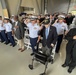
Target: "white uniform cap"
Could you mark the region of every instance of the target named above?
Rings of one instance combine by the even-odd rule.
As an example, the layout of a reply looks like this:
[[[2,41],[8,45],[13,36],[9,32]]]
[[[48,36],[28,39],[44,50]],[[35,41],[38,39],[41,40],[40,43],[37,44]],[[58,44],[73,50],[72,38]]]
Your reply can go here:
[[[4,17],[5,20],[9,20],[9,18],[8,17]]]
[[[30,19],[32,20],[36,20],[38,18],[35,16],[31,16]]]
[[[65,18],[65,16],[63,15],[59,15],[58,18],[60,17]]]
[[[12,17],[14,16],[13,14]]]

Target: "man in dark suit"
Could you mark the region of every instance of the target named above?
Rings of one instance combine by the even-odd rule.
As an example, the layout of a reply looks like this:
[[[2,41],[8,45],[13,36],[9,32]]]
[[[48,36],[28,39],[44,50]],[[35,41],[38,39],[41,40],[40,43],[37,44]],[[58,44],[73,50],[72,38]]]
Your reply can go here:
[[[15,16],[14,18],[15,22],[14,27],[15,35],[18,41],[19,47],[18,51],[19,50],[21,50],[22,53],[25,49],[24,46],[24,29],[21,23],[18,18],[18,16]]]
[[[44,24],[43,22],[44,25],[42,29],[42,31],[41,29],[43,36],[42,34],[43,38],[42,43],[43,48],[42,49],[43,53],[47,54],[45,55],[50,55],[51,49],[55,46],[57,39],[57,33],[56,28],[50,25],[50,20],[49,19],[45,19]]]
[[[66,56],[65,63],[61,66],[64,67],[69,66],[68,72],[71,73],[74,68],[75,68],[76,64],[76,28],[72,28],[74,29],[71,29],[65,37],[66,40],[67,38],[68,42],[66,46]]]

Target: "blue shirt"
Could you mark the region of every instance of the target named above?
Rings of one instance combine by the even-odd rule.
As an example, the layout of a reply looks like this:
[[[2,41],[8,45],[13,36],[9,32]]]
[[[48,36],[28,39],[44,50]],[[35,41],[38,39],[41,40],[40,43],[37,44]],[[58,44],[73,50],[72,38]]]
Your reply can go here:
[[[46,38],[47,39],[49,34],[50,26],[47,28],[45,28],[45,32]]]

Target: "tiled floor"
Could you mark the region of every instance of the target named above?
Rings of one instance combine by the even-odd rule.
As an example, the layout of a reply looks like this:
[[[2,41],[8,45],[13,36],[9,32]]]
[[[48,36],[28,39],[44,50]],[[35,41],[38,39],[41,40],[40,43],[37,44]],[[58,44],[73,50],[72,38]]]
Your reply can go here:
[[[44,71],[44,65],[41,64],[37,62],[35,62],[34,66],[34,70],[30,70],[28,67],[28,66],[31,62],[32,57],[30,56],[31,50],[27,50],[21,53],[21,52],[17,50],[18,48],[18,46],[15,47],[15,48],[8,46],[10,45],[5,45],[2,43],[0,43],[0,75],[38,75]],[[67,43],[63,42],[61,48],[61,50],[59,54],[56,54],[54,64],[49,63],[47,71],[47,75],[72,75],[76,75],[76,70],[75,68],[71,74],[70,74],[67,72],[68,66],[67,68],[63,68],[60,66],[64,63],[65,55],[65,48],[66,44]]]

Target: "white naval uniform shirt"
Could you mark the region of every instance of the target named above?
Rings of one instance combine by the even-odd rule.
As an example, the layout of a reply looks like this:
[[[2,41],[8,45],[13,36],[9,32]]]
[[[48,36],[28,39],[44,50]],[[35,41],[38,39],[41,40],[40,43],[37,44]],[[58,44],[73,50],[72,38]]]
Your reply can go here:
[[[4,26],[2,26],[2,20],[0,20],[0,31],[5,30]]]
[[[31,38],[35,38],[38,37],[38,32],[40,27],[37,25],[37,23],[34,25],[31,24],[33,23],[28,23],[27,25],[29,29],[29,35]]]
[[[66,23],[62,22],[64,23],[59,24],[61,23],[57,23],[53,25],[56,27],[58,35],[64,34],[64,30],[67,31],[68,31],[68,27]]]
[[[4,25],[6,32],[11,32],[12,30],[12,24],[10,23],[5,23]]]

